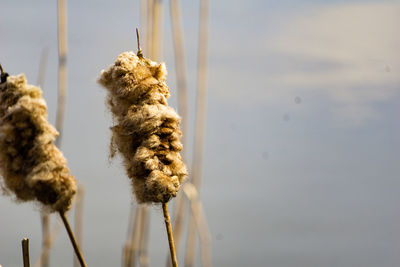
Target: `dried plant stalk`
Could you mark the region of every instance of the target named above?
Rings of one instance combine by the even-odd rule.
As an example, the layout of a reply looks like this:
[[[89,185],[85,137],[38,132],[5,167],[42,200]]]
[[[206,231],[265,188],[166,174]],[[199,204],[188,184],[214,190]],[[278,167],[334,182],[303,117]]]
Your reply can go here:
[[[59,149],[61,146],[61,142],[63,134],[63,126],[65,110],[66,101],[67,81],[67,49],[67,0],[57,0],[57,22],[58,30],[57,34],[58,38],[58,96],[57,107],[56,120],[55,124],[59,134],[58,138],[55,140],[55,144]],[[45,249],[48,251],[46,253],[42,253],[43,257],[42,262],[42,267],[49,267],[49,252],[51,248],[51,244],[45,244],[42,241],[42,250]],[[48,228],[49,224],[42,225],[42,240],[48,240],[47,236],[51,230]],[[50,215],[43,212],[41,214],[41,222],[50,222]],[[43,84],[42,79],[39,84],[39,85]],[[39,74],[39,80],[41,76]]]
[[[34,264],[34,267],[44,266],[42,264],[42,260],[44,259],[48,259],[48,255],[50,251],[50,249],[61,229],[61,224],[57,221],[56,220],[52,229],[48,235],[46,235],[46,239],[43,241],[45,244],[44,248],[43,246],[39,257],[37,259]]]
[[[141,211],[140,207],[135,209],[135,211],[133,207],[131,209],[131,215],[130,217],[128,230],[127,239],[125,243],[123,255],[123,266],[126,267],[134,267],[136,262],[136,256],[138,248],[139,237],[139,233],[140,225],[141,220],[137,220],[137,219],[140,215]]]
[[[47,64],[48,54],[48,50],[50,50],[46,47],[42,49],[41,54],[39,65],[39,68],[37,80],[37,86],[43,89],[45,78],[46,75],[45,75]]]
[[[176,72],[177,78],[178,102],[178,109],[182,117],[181,127],[183,134],[182,141],[184,148],[187,144],[188,128],[187,120],[188,116],[188,107],[187,84],[185,60],[184,45],[183,30],[179,0],[170,0],[171,23],[172,27],[174,48]],[[177,252],[179,249],[183,230],[185,215],[185,199],[181,196],[183,195],[179,193],[175,201],[174,214],[174,222],[173,226],[175,243]],[[170,266],[171,263],[168,257],[167,266]],[[185,160],[185,153],[183,153],[183,157]]]
[[[22,243],[22,247],[23,261],[24,267],[30,267],[30,263],[29,250],[29,239],[25,238],[24,238],[21,243]]]
[[[179,153],[182,149],[182,145],[179,140],[181,133],[179,129],[180,118],[174,110],[166,104],[169,96],[169,89],[165,83],[166,73],[165,65],[156,63],[143,57],[139,57],[132,52],[126,52],[117,57],[117,61],[107,70],[102,72],[99,82],[108,90],[108,103],[116,123],[112,128],[111,156],[115,155],[116,149],[123,155],[126,171],[133,184],[133,189],[138,203],[153,202],[160,203],[167,202],[176,195],[182,182],[187,175],[186,168]]]
[[[178,110],[182,118],[181,127],[183,133],[182,140],[184,148],[187,144],[187,133],[188,99],[187,79],[185,59],[183,30],[181,14],[179,0],[170,0],[170,4],[171,20],[173,36],[176,71],[177,86],[178,96]]]
[[[131,257],[132,267],[136,266],[136,263],[138,256],[140,248],[140,232],[142,228],[141,224],[142,222],[141,218],[143,217],[142,212],[143,214],[143,210],[139,205],[136,210],[136,214],[134,227],[132,235],[132,241],[131,246],[132,244]]]
[[[153,37],[153,11],[154,1],[157,1],[155,0],[147,0],[147,15],[146,13],[147,22],[146,27],[147,25],[145,48],[147,52],[148,50],[149,55],[148,56],[152,58],[153,58],[152,55],[153,47],[152,49],[153,43],[152,39]]]
[[[201,173],[203,157],[205,127],[206,117],[206,106],[207,84],[207,65],[208,43],[208,32],[209,10],[209,0],[201,0],[200,15],[199,43],[198,52],[198,64],[197,87],[197,99],[196,112],[195,129],[194,152],[192,170],[192,184],[196,187],[198,192],[200,192],[201,182]],[[196,233],[195,224],[192,218],[190,216],[186,249],[185,264],[187,266],[192,266],[194,265],[196,245]]]
[[[57,139],[56,142],[57,147],[60,147],[62,137],[66,98],[67,74],[67,70],[66,66],[67,60],[67,15],[66,6],[67,8],[66,0],[58,0],[58,52],[59,56],[58,79],[58,98],[56,120],[56,128],[60,134]]]
[[[48,213],[44,211],[41,211],[40,215],[41,219],[42,231],[42,251],[47,250],[51,247],[50,243],[48,242],[50,233],[50,217]],[[48,48],[46,47],[42,49],[39,65],[39,68],[37,80],[37,86],[43,89],[45,78],[48,54]],[[49,267],[49,253],[41,253],[41,257],[40,261],[41,263],[41,267]]]
[[[152,17],[152,39],[151,37],[152,47],[151,45],[152,50],[150,54],[150,57],[155,60],[159,60],[161,57],[160,48],[162,44],[161,45],[162,37],[161,35],[162,31],[162,27],[163,7],[162,0],[153,0]]]
[[[193,184],[189,183],[185,183],[183,187],[183,191],[186,196],[190,202],[191,212],[199,234],[200,240],[201,259],[203,267],[207,267],[211,266],[211,237],[210,233],[206,219],[205,213],[196,188]]]
[[[144,267],[145,267],[149,266],[149,262],[148,249],[147,251],[148,246],[148,242],[150,229],[149,230],[150,215],[149,208],[146,204],[142,204],[139,208],[142,210],[140,219],[141,221],[140,225],[139,238],[139,249],[138,254],[139,266]]]
[[[50,241],[50,217],[48,213],[44,211],[41,211],[41,215],[42,233],[42,252],[40,258],[41,267],[48,267],[49,265],[49,253],[48,253],[52,243]]]

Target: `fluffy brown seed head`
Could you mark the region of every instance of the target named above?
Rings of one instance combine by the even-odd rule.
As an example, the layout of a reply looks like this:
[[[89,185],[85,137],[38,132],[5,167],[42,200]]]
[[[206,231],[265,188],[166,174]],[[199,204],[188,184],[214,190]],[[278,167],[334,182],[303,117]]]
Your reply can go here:
[[[115,154],[116,149],[122,154],[127,173],[132,181],[134,194],[139,202],[166,202],[176,195],[187,174],[186,168],[179,153],[183,149],[180,141],[181,133],[179,128],[180,118],[173,108],[168,106],[169,89],[165,82],[167,72],[164,64],[157,63],[143,57],[138,57],[134,52],[123,52],[117,59],[114,65],[102,71],[99,81],[108,91],[108,97],[107,101],[114,118],[115,124],[111,129],[113,134],[111,144],[111,157]]]
[[[20,201],[36,200],[40,202],[51,211],[65,211],[69,209],[76,190],[75,178],[70,174],[64,156],[53,142],[59,133],[47,122],[47,108],[40,89],[27,83],[24,74],[16,76],[9,76],[5,82],[0,84],[0,173],[4,180],[2,186],[6,193],[13,192]]]

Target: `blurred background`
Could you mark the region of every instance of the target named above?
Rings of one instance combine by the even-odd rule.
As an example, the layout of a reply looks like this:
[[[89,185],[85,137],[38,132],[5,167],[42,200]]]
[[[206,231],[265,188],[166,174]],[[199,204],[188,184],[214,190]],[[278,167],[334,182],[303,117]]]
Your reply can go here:
[[[339,266],[388,267],[400,265],[400,120],[400,1],[323,0],[301,1],[232,1],[209,1],[208,81],[201,198],[210,231],[213,266],[272,266],[280,267]],[[136,205],[120,158],[108,160],[111,116],[105,105],[106,92],[96,82],[101,70],[111,65],[122,51],[137,50],[135,28],[140,26],[140,1],[69,0],[67,5],[68,53],[67,57],[68,87],[62,147],[71,171],[85,188],[83,228],[83,252],[89,266],[120,266],[122,251],[127,233],[131,207]],[[10,75],[25,73],[29,84],[36,84],[42,51],[48,51],[43,88],[51,123],[55,123],[57,104],[57,1],[2,0],[0,6],[0,62]],[[10,197],[0,195],[0,263],[3,267],[22,266],[20,239],[29,237],[32,263],[39,257],[41,249],[40,207],[31,203],[16,204]],[[192,162],[195,121],[198,38],[200,1],[180,1],[183,26],[188,85],[187,144],[184,149],[187,162]],[[169,1],[162,1],[159,60],[166,62],[169,74],[167,82],[171,91],[170,105],[179,108]],[[150,266],[164,266],[167,258],[168,246],[161,208],[152,205],[148,246]],[[73,253],[65,231],[61,229],[52,249],[50,258],[51,266],[72,266]],[[185,238],[178,258],[183,263]],[[199,253],[196,259],[196,266],[201,266]],[[149,52],[143,47],[145,57]]]

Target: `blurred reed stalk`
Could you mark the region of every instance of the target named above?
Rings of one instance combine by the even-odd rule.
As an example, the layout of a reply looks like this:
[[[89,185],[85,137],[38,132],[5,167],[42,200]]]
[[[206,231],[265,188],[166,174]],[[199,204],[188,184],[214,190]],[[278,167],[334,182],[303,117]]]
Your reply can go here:
[[[202,165],[204,150],[204,140],[206,120],[207,75],[208,43],[209,6],[209,0],[201,0],[200,11],[200,22],[199,35],[198,56],[197,90],[195,123],[193,161],[191,171],[191,182],[196,188],[198,192],[200,192],[202,176]],[[185,262],[185,266],[190,267],[194,266],[195,260],[195,254],[197,241],[196,236],[196,226],[193,217],[194,215],[192,211],[189,221],[188,233],[186,247]],[[204,266],[208,266],[206,262],[202,262]]]
[[[43,211],[41,211],[42,238],[42,252],[44,251],[48,251],[48,248],[51,246],[49,242],[50,238],[50,216],[48,215]],[[44,85],[46,70],[48,55],[48,48],[46,47],[42,49],[40,58],[38,74],[37,81],[37,85],[43,89]],[[41,257],[40,261],[42,267],[48,267],[49,265],[49,257],[48,253],[41,253]]]
[[[38,267],[43,266],[42,261],[44,259],[48,259],[48,254],[56,237],[57,237],[61,229],[61,224],[57,221],[56,220],[55,224],[49,234],[47,235],[45,240],[43,241],[45,245],[45,247],[42,247],[41,253],[39,257],[35,262],[34,267]]]
[[[144,35],[143,34],[148,32],[147,25],[147,15],[146,17],[147,11],[147,1],[149,0],[140,0],[140,31],[144,37]],[[141,39],[141,43],[142,47],[146,47],[147,49],[147,36],[146,34],[146,38]]]
[[[139,245],[139,237],[140,221],[136,221],[135,217],[136,218],[140,216],[141,209],[132,207],[131,209],[131,213],[129,222],[127,239],[124,246],[123,259],[123,266],[126,267],[131,267],[135,266],[136,262],[136,257]]]
[[[40,262],[42,267],[49,267],[49,253],[48,253],[50,249],[52,244],[50,241],[50,215],[47,213],[42,211],[41,214],[42,234],[42,252],[40,258]]]
[[[59,135],[55,141],[55,145],[60,149],[63,133],[63,128],[65,113],[66,98],[67,84],[67,42],[67,0],[58,0],[57,4],[58,32],[58,53],[59,57],[58,76],[58,97],[57,106],[56,121],[55,126],[59,133]],[[60,210],[59,214],[63,222],[71,242],[74,249],[75,254],[79,262],[81,267],[87,267],[78,244],[64,212]],[[48,264],[48,259],[44,259],[43,263],[44,262]],[[46,236],[44,236],[44,240],[48,240]],[[49,255],[49,253],[45,253],[44,255]],[[46,221],[45,217],[42,221]],[[48,245],[47,247],[49,250],[50,248]],[[82,196],[82,190],[81,192],[81,198]],[[78,193],[79,196],[79,190]]]
[[[152,33],[151,43],[152,43],[150,56],[151,54],[151,59],[156,61],[160,61],[161,57],[160,48],[162,45],[162,37],[163,15],[163,4],[162,0],[152,0],[152,7],[153,5],[152,14],[152,30],[151,35]]]
[[[29,249],[29,239],[25,238],[20,242],[22,243],[22,247],[23,263],[24,267],[30,267]]]
[[[38,73],[37,82],[37,86],[39,86],[43,90],[46,73],[47,66],[48,56],[49,49],[46,47],[44,47],[41,52],[41,56],[40,57]]]
[[[150,227],[150,212],[147,204],[142,204],[142,215],[140,218],[141,222],[140,223],[139,242],[139,249],[138,254],[139,266],[144,267],[148,267],[149,265],[148,248],[148,243],[150,230],[149,225]]]
[[[198,192],[193,184],[189,183],[183,184],[183,191],[186,196],[190,202],[191,212],[195,223],[199,233],[200,241],[200,248],[201,254],[202,266],[212,266],[211,259],[211,236],[207,222],[205,214]]]
[[[172,29],[175,60],[176,74],[178,98],[178,110],[181,116],[182,142],[184,149],[182,152],[183,161],[187,161],[186,157],[185,148],[188,148],[187,138],[188,134],[188,126],[187,122],[188,114],[188,98],[187,79],[185,59],[185,55],[183,31],[182,21],[179,0],[170,0],[170,13]],[[182,192],[179,192],[175,201],[174,212],[174,222],[173,226],[174,234],[174,239],[177,253],[178,253],[184,224],[185,214],[185,200],[183,197]],[[171,266],[170,257],[167,257],[167,266]]]
[[[74,224],[75,230],[76,239],[79,246],[82,247],[83,237],[83,209],[85,190],[83,184],[79,184],[78,187],[77,194],[75,202],[75,220]],[[74,267],[78,267],[81,265],[80,264],[78,260],[74,255]]]
[[[58,0],[57,5],[58,33],[57,31],[58,39],[58,64],[58,97],[57,106],[56,121],[55,125],[59,135],[54,144],[60,149],[63,132],[63,125],[65,109],[66,94],[67,84],[67,68],[66,64],[67,58],[67,0]],[[50,232],[49,228],[50,220],[50,216],[47,214],[41,213],[42,229],[42,250],[51,250],[51,244],[45,243]],[[42,267],[49,267],[49,252],[44,252],[46,253],[42,253],[43,258],[41,259]]]
[[[63,132],[63,125],[64,119],[66,102],[67,80],[67,9],[67,0],[58,0],[58,52],[59,56],[58,79],[58,97],[57,108],[56,121],[55,125],[58,132],[59,130],[59,135],[55,142],[56,146],[60,149]]]
[[[146,12],[141,14],[140,15],[146,18],[146,32],[144,32],[146,35],[146,41],[145,45],[146,51],[146,55],[147,53],[149,57],[150,56],[153,50],[152,48],[153,42],[152,43],[153,33],[153,26],[152,22],[153,22],[152,16],[154,12],[153,13],[153,9],[154,1],[157,1],[155,0],[147,0]]]

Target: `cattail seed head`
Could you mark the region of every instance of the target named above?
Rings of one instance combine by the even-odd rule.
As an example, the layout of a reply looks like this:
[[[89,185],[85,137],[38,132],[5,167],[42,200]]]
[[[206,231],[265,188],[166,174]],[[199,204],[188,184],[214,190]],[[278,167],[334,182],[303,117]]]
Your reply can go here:
[[[6,81],[0,84],[0,173],[3,178],[2,188],[7,193],[12,192],[16,195],[16,199],[20,201],[38,200],[50,211],[67,211],[71,205],[72,199],[76,191],[76,185],[75,178],[70,174],[63,154],[53,143],[58,134],[56,130],[47,120],[47,107],[41,91],[38,87],[27,84],[25,76],[23,74],[16,76],[8,76]]]
[[[127,173],[133,184],[133,189],[138,202],[166,202],[176,195],[187,174],[186,168],[179,153],[182,149],[180,138],[182,134],[179,128],[180,118],[173,108],[168,106],[169,89],[165,82],[167,71],[164,63],[159,64],[143,57],[138,57],[134,52],[125,52],[119,55],[114,65],[110,66],[108,70],[103,70],[98,82],[108,90],[108,105],[113,115],[115,124],[112,128],[111,157],[118,151],[122,154]]]

